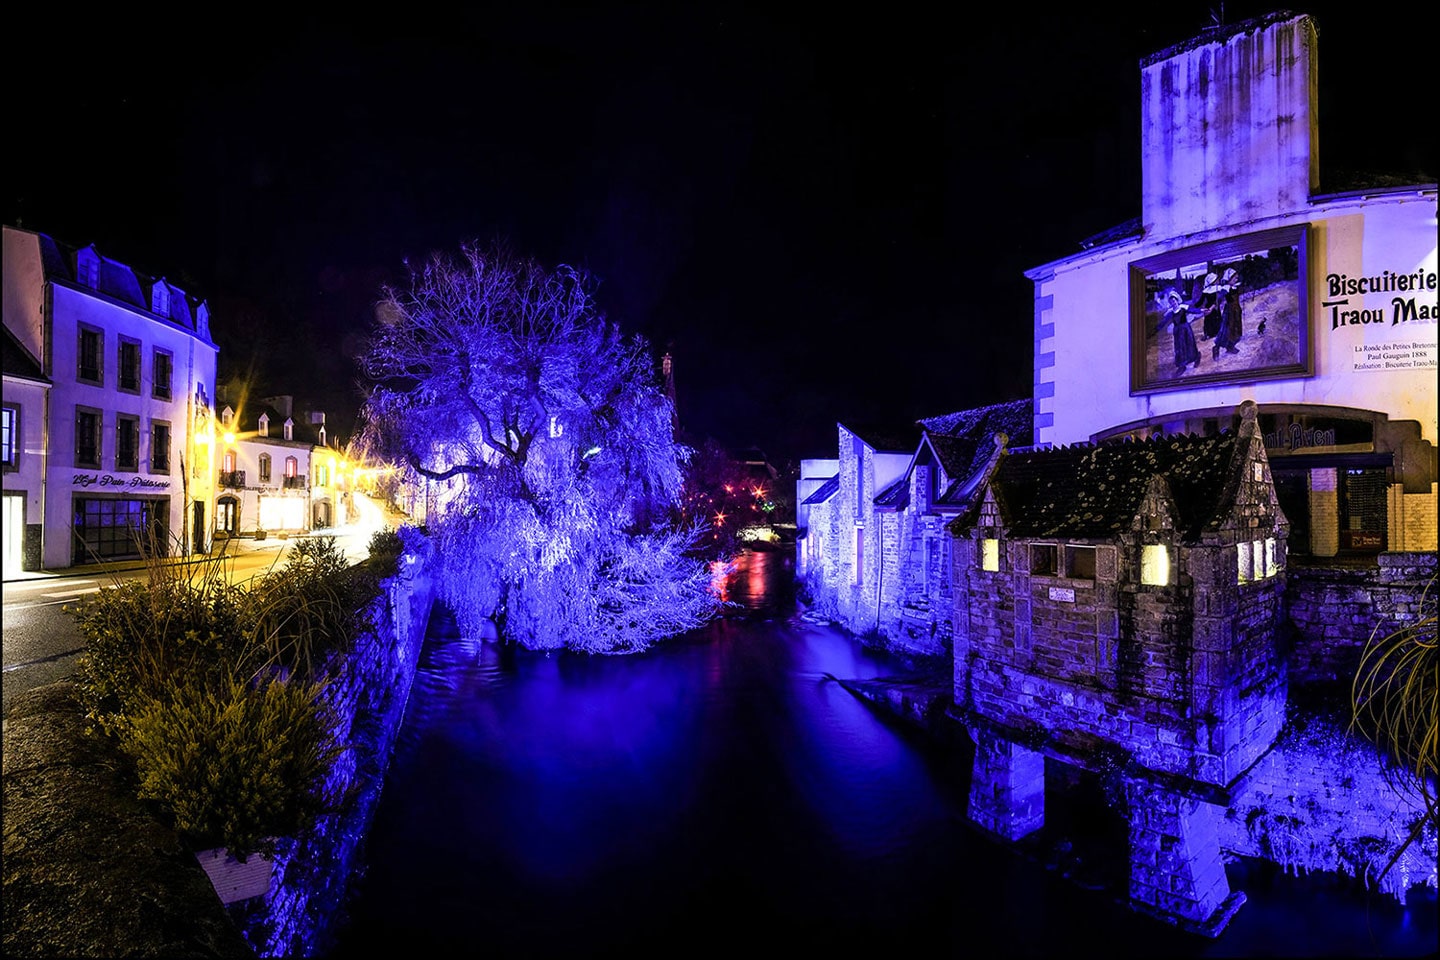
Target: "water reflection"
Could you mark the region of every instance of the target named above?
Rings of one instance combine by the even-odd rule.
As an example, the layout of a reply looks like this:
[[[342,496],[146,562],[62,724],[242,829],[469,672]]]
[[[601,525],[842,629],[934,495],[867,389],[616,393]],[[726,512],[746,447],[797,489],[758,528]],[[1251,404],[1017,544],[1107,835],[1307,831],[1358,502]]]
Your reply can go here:
[[[628,954],[666,957],[718,951],[818,953],[925,947],[952,954],[1238,956],[1281,935],[1295,952],[1314,954],[1422,953],[1434,944],[1433,916],[1424,930],[1403,929],[1400,914],[1379,903],[1369,918],[1353,900],[1302,920],[1289,913],[1314,902],[1286,887],[1278,897],[1260,889],[1219,942],[1190,938],[1123,908],[1101,892],[1084,890],[973,831],[963,816],[969,777],[965,758],[932,747],[876,715],[829,677],[868,678],[900,672],[906,665],[863,649],[839,631],[786,616],[791,600],[786,554],[745,554],[726,581],[736,614],[640,656],[607,657],[531,654],[457,635],[453,620],[437,612],[367,853],[368,864],[339,956]]]

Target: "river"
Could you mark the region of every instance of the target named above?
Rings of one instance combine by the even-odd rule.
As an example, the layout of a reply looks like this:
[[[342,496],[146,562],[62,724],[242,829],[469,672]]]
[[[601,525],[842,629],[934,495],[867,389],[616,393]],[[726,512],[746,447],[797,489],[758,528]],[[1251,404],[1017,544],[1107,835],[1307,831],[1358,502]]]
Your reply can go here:
[[[1064,865],[993,842],[965,821],[969,752],[931,742],[871,709],[830,678],[872,679],[908,671],[898,658],[867,650],[843,631],[794,616],[787,554],[745,554],[727,586],[738,613],[639,656],[597,657],[523,652],[460,635],[442,608],[433,616],[408,712],[370,837],[344,933],[332,956],[687,956],[734,951],[750,954],[924,948],[950,955],[1124,956],[1419,955],[1435,949],[1435,897],[1404,908],[1335,877],[1291,877],[1252,863],[1232,866],[1232,882],[1250,898],[1218,941],[1182,934],[1117,903],[1115,872],[1097,864],[1085,887],[1063,877]],[[1047,834],[1079,823],[1057,812]]]

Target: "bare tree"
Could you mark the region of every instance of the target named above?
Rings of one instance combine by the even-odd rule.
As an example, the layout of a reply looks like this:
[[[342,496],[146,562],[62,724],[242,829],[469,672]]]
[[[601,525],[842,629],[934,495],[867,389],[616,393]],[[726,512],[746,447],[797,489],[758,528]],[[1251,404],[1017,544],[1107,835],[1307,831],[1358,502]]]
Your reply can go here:
[[[624,335],[597,310],[590,277],[566,266],[551,270],[497,246],[468,245],[458,260],[438,255],[412,273],[409,289],[386,289],[360,365],[374,383],[366,404],[364,437],[373,454],[403,465],[441,488],[431,525],[440,557],[442,595],[468,630],[492,617],[507,637],[529,646],[626,653],[703,622],[715,611],[702,566],[684,556],[693,535],[667,527],[683,485],[686,450],[673,438],[671,408],[644,340]]]

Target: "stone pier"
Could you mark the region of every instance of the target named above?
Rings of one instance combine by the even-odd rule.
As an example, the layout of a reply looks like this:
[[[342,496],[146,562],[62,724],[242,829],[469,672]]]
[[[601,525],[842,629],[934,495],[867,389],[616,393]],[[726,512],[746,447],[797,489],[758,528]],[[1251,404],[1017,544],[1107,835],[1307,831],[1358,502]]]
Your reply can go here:
[[[970,732],[976,746],[969,802],[969,818],[984,829],[1007,840],[1018,840],[1043,826],[1045,783],[1043,754],[973,727]]]
[[[1183,795],[1144,780],[1127,779],[1125,786],[1129,820],[1130,854],[1130,896],[1133,907],[1184,929],[1211,937],[1217,936],[1246,899],[1242,892],[1230,893],[1219,841],[1219,827],[1225,808]]]

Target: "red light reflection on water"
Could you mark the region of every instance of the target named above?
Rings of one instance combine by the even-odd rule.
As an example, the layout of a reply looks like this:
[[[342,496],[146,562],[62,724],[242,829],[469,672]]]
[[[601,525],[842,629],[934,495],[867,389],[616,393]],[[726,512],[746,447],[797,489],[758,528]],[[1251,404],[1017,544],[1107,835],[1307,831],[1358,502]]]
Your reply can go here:
[[[730,602],[730,588],[736,567],[734,560],[717,560],[710,563],[709,568],[711,577],[710,584],[710,591],[722,602]]]

